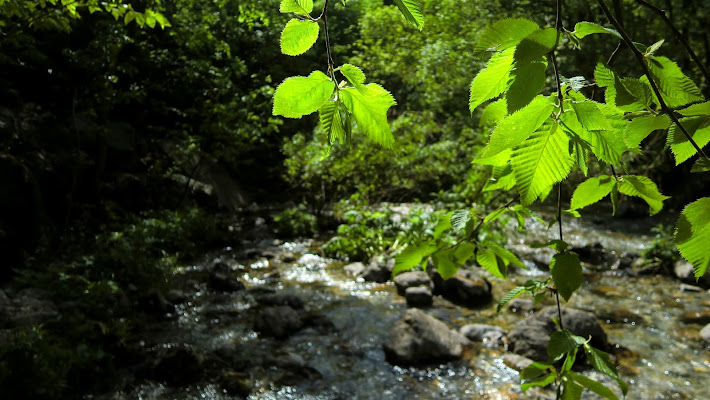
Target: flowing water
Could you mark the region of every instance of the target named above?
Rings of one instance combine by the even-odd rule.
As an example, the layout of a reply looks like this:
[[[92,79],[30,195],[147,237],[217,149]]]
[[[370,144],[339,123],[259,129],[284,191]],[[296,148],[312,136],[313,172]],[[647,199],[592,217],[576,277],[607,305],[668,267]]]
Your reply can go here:
[[[153,345],[158,346],[173,343],[187,343],[206,353],[225,347],[236,349],[246,358],[253,359],[283,355],[300,358],[321,374],[320,378],[302,380],[286,386],[274,384],[276,372],[268,367],[251,369],[248,373],[254,387],[248,399],[505,399],[554,398],[550,392],[540,391],[521,392],[518,373],[503,363],[504,349],[475,344],[462,361],[422,368],[403,368],[387,364],[382,348],[391,327],[407,308],[405,300],[397,295],[392,283],[380,284],[357,281],[343,272],[343,263],[322,257],[318,244],[310,241],[282,243],[271,241],[250,244],[238,251],[229,248],[205,258],[204,263],[176,272],[195,291],[190,300],[180,308],[178,318],[169,323],[157,323],[151,330]],[[681,322],[681,315],[691,312],[707,312],[710,308],[710,295],[706,292],[681,291],[678,281],[662,276],[629,277],[613,270],[602,271],[587,265],[583,288],[572,297],[570,306],[594,312],[600,318],[611,342],[616,345],[622,378],[630,384],[628,399],[710,399],[710,348],[697,337],[701,325]],[[333,333],[308,329],[282,340],[261,337],[251,330],[256,293],[269,290],[297,295],[304,301],[307,312],[327,317],[337,328]],[[566,240],[577,246],[600,242],[608,251],[640,253],[650,240],[648,236],[627,232],[644,231],[647,226],[624,223],[611,228],[575,221],[565,227]],[[526,316],[508,310],[495,314],[495,303],[483,309],[472,310],[456,306],[437,297],[428,312],[454,328],[470,323],[494,324],[507,329]],[[156,383],[148,383],[124,390],[123,398],[152,399],[233,399],[217,385],[205,378],[204,382],[177,389]],[[228,295],[212,292],[196,278],[217,259],[226,262],[247,285],[249,290]],[[507,281],[491,278],[496,299],[501,298],[508,290],[532,277],[546,275],[533,262],[525,261],[529,268]],[[526,244],[532,240],[510,231],[511,248],[533,257]],[[530,220],[530,232],[534,232],[537,240],[556,237],[556,232]],[[606,377],[588,373],[614,387]],[[584,398],[596,398],[587,393]]]

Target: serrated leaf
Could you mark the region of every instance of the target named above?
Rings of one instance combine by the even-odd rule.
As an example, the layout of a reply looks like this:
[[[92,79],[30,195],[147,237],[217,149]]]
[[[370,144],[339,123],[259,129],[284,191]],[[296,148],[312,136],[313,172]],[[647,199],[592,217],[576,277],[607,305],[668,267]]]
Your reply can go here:
[[[589,155],[591,152],[591,146],[587,142],[583,140],[577,135],[573,135],[570,139],[570,145],[572,148],[572,156],[575,164],[583,173],[586,177],[588,174]]]
[[[471,219],[471,215],[469,210],[457,210],[452,212],[451,219],[451,225],[454,232],[460,232],[465,229],[466,226]]]
[[[301,15],[307,15],[311,13],[313,9],[313,0],[282,0],[280,4],[279,11],[282,13],[295,13]]]
[[[628,391],[628,385],[624,381],[620,379],[615,367],[612,363],[609,354],[593,347],[589,343],[585,343],[584,348],[587,355],[588,362],[598,371],[610,377],[615,379],[622,392],[623,395],[626,395]]]
[[[665,57],[648,56],[646,59],[651,75],[657,84],[664,99],[669,107],[678,107],[696,101],[703,101],[704,99],[699,89],[694,82],[684,75],[676,63]]]
[[[569,246],[569,244],[562,240],[551,240],[547,242],[540,242],[536,241],[530,244],[530,248],[539,248],[548,247],[560,253],[564,252]]]
[[[507,267],[510,263],[521,268],[526,269],[525,265],[519,260],[517,256],[508,250],[496,244],[491,242],[485,241],[483,245],[494,252],[504,263]]]
[[[561,369],[561,373],[563,374],[566,372],[571,370],[574,365],[579,348],[575,347],[565,358],[563,365]]]
[[[493,156],[484,158],[480,156],[484,153],[480,153],[473,159],[472,163],[483,165],[487,165],[491,166],[496,167],[504,166],[509,163],[510,158],[512,153],[512,149],[510,148],[502,151]]]
[[[392,272],[393,276],[406,271],[410,270],[423,262],[423,260],[437,250],[436,244],[432,242],[428,242],[417,245],[419,246],[408,247],[395,257],[395,265]]]
[[[470,90],[469,109],[472,113],[480,104],[501,94],[507,87],[513,65],[513,55],[514,49],[510,49],[503,52],[497,53],[493,55],[487,64],[485,69],[481,70],[474,78],[471,83]]]
[[[464,241],[460,243],[453,248],[454,254],[453,252],[455,262],[460,265],[465,264],[473,255],[475,253],[476,247],[475,245],[469,242]]]
[[[283,116],[289,118],[298,118],[315,112],[329,100],[335,88],[335,83],[326,75],[319,71],[314,71],[307,77],[291,77],[284,80],[277,88],[274,94],[274,103],[273,114]]]
[[[494,221],[503,214],[509,210],[506,208],[500,208],[490,213],[485,217],[483,222],[486,223],[490,223],[488,222]]]
[[[562,129],[574,136],[577,136],[589,144],[591,150],[598,159],[613,165],[618,164],[622,154],[627,148],[621,137],[614,131],[601,130],[599,131],[591,131],[584,129],[577,118],[571,113],[563,113],[560,117]]]
[[[545,82],[545,72],[548,64],[542,62],[528,62],[524,63],[517,63],[512,72],[512,83],[508,89],[505,96],[507,107],[507,112],[512,113],[528,105],[539,93],[544,86]]]
[[[540,61],[541,58],[552,50],[556,44],[557,30],[553,28],[546,28],[537,30],[524,37],[516,47],[514,58],[517,64],[524,64],[536,61]]]
[[[710,264],[710,251],[707,250],[710,243],[710,198],[705,197],[691,203],[684,208],[678,221],[676,226],[675,237],[675,241],[682,256],[693,265],[695,278],[698,279],[706,273]]]
[[[424,16],[422,12],[422,8],[418,0],[393,0],[396,5],[408,23],[414,26],[421,31],[424,25]]]
[[[304,53],[311,48],[318,38],[319,32],[319,26],[317,22],[307,20],[303,21],[294,18],[287,23],[281,34],[281,52],[287,55],[296,56]]]
[[[513,289],[506,294],[498,303],[496,312],[498,313],[503,306],[511,301],[526,291],[526,287],[522,286],[520,286]]]
[[[494,125],[503,119],[507,114],[507,106],[505,98],[502,98],[490,103],[483,109],[479,123],[479,127],[487,125]]]
[[[664,42],[666,40],[662,39],[649,46],[646,50],[645,55],[649,56],[650,55],[652,56],[661,46]]]
[[[572,352],[579,346],[584,344],[585,342],[584,338],[575,335],[570,331],[566,329],[558,330],[552,333],[548,342],[547,349],[547,353],[549,358],[549,362],[552,363],[559,360],[567,354]]]
[[[623,84],[616,74],[602,63],[598,63],[595,69],[594,75],[598,86],[606,88],[605,93],[605,99],[607,104],[612,105],[624,111],[639,111],[644,109],[644,105],[639,102],[634,96]]]
[[[691,173],[698,173],[710,171],[710,159],[702,157],[695,162],[695,163],[691,169]]]
[[[319,113],[319,121],[322,129],[326,134],[328,139],[328,143],[333,143],[337,141],[343,142],[345,137],[345,133],[340,112],[341,105],[341,101],[329,101],[320,108]]]
[[[495,253],[492,250],[480,247],[479,247],[476,255],[476,259],[477,263],[493,275],[503,279],[507,279],[507,269],[502,260],[499,260]]]
[[[638,102],[645,107],[649,107],[653,104],[654,100],[652,89],[648,83],[639,79],[627,78],[621,78],[620,81],[623,86],[631,95]]]
[[[584,376],[570,371],[567,376],[585,388],[609,400],[618,400],[618,397],[608,388],[602,384]]]
[[[698,153],[695,148],[674,122],[668,132],[667,143],[670,147],[675,157],[677,166]],[[710,116],[696,116],[679,119],[679,121],[701,149],[710,142]]]
[[[547,370],[553,371],[554,367],[549,364],[537,362],[533,362],[528,366],[521,371],[520,376],[521,380],[529,380],[537,378],[544,374]]]
[[[338,68],[341,73],[351,84],[355,85],[359,85],[364,83],[366,77],[361,69],[351,64],[345,64]]]
[[[496,190],[502,190],[506,191],[512,189],[515,185],[516,181],[510,164],[507,163],[503,166],[494,166],[494,173],[492,177],[486,184],[483,189],[484,193],[485,192]]]
[[[498,21],[484,31],[481,36],[474,49],[474,56],[478,56],[487,51],[494,50],[503,50],[514,46],[529,34],[539,29],[537,24],[529,20],[521,18],[507,19]]]
[[[456,274],[461,265],[456,262],[453,249],[447,249],[434,253],[432,256],[433,261],[440,276],[445,280],[449,279]]]
[[[623,176],[618,185],[619,192],[631,196],[639,197],[645,201],[650,206],[650,215],[654,215],[662,209],[664,200],[670,198],[660,193],[655,183],[647,177],[643,176],[627,175],[628,176]]]
[[[569,87],[574,91],[579,91],[586,85],[586,81],[584,77],[582,76],[577,76],[569,78],[563,77],[561,77],[561,81],[563,85],[565,85]]]
[[[657,116],[649,116],[639,117],[634,119],[626,125],[623,132],[624,140],[627,146],[632,149],[638,149],[642,141],[651,133],[656,130],[666,130],[670,125],[670,120],[668,116],[664,115]]]
[[[371,140],[387,148],[392,148],[394,144],[394,138],[387,120],[387,110],[397,103],[389,92],[377,84],[372,83],[356,89],[346,87],[340,91],[344,104],[353,116],[360,130]]]
[[[546,97],[539,95],[529,104],[522,109],[510,115],[500,122],[491,135],[489,143],[477,157],[483,159],[491,157],[505,150],[521,144],[526,139],[532,135],[545,121],[549,119],[554,106]]]
[[[611,126],[595,103],[591,101],[585,101],[583,102],[572,102],[572,107],[578,120],[583,128],[591,131],[596,130],[610,130]]]
[[[573,33],[577,38],[581,39],[591,34],[610,34],[615,36],[621,39],[621,35],[614,29],[606,28],[595,23],[587,22],[580,22],[575,25],[575,29]]]
[[[547,386],[555,381],[555,374],[549,374],[549,375],[528,381],[527,381],[521,385],[521,390],[524,392],[530,388],[536,386],[543,387]]]
[[[529,205],[556,183],[561,181],[567,177],[574,163],[569,152],[569,138],[560,130],[552,128],[553,133],[539,132],[527,139],[515,149],[512,155],[511,163],[516,179],[520,200],[523,205]]]
[[[615,180],[608,176],[603,175],[601,176],[588,179],[577,187],[572,197],[570,209],[575,210],[580,209],[595,203],[599,201],[610,194],[616,182]]]
[[[678,111],[681,115],[686,116],[706,116],[710,115],[710,102],[705,102],[703,103],[695,104],[688,107],[684,109]]]
[[[583,282],[582,270],[577,253],[567,252],[555,254],[550,263],[550,272],[558,292],[567,302],[574,292],[580,287]]]
[[[564,384],[561,400],[581,400],[584,388],[569,378]]]
[[[436,239],[440,238],[445,231],[449,230],[452,226],[450,221],[452,213],[450,212],[442,217],[440,217],[433,231],[433,238]]]
[[[594,75],[596,83],[600,87],[608,87],[614,84],[615,80],[615,75],[604,63],[598,62],[595,68]]]

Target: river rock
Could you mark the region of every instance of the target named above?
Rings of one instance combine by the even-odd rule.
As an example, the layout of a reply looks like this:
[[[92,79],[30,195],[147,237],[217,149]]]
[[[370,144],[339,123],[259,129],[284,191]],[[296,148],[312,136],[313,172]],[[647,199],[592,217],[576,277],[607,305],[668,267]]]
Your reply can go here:
[[[299,330],[303,327],[303,322],[298,312],[289,306],[278,306],[274,307],[266,307],[260,310],[256,317],[254,324],[254,330],[265,336],[270,336],[278,338],[284,338],[291,335]]]
[[[214,290],[224,292],[234,292],[245,289],[245,285],[241,281],[236,278],[231,278],[227,273],[219,272],[211,272],[209,276],[208,282],[210,286]]]
[[[463,354],[465,347],[470,344],[469,340],[459,333],[449,328],[441,321],[416,308],[409,308],[403,317],[394,324],[387,342],[383,346],[387,360],[390,364],[403,365],[415,365],[428,364],[459,359]]]
[[[393,280],[399,295],[404,295],[407,288],[411,287],[422,286],[426,286],[433,290],[435,288],[431,279],[427,273],[423,271],[409,271],[400,274],[394,277]]]
[[[608,268],[615,264],[619,257],[613,252],[607,252],[601,243],[597,242],[593,244],[588,244],[584,246],[571,248],[570,250],[578,254],[580,261],[596,266],[600,266]]]
[[[268,306],[289,306],[294,309],[299,310],[304,308],[303,300],[297,296],[292,294],[278,293],[270,293],[262,295],[257,298],[257,302],[263,305]]]
[[[405,293],[406,300],[408,305],[412,307],[424,307],[432,305],[433,301],[433,295],[431,289],[427,286],[416,286],[406,288]]]
[[[361,276],[365,268],[364,264],[361,262],[355,262],[344,266],[344,270],[348,275],[357,276]]]
[[[476,342],[484,341],[484,339],[493,339],[497,337],[500,338],[506,334],[505,330],[497,326],[482,324],[468,324],[460,328],[459,332],[470,340]]]
[[[681,259],[674,264],[674,272],[675,276],[683,282],[690,284],[699,286],[705,288],[710,288],[710,274],[706,274],[696,280],[693,271],[693,267],[690,263],[683,259]]]
[[[513,352],[537,361],[548,361],[547,346],[550,336],[557,328],[552,319],[558,315],[556,306],[550,306],[517,323],[508,334],[509,349]],[[565,328],[584,338],[592,337],[591,343],[594,347],[604,350],[608,348],[607,336],[594,314],[576,309],[562,308],[562,323]]]
[[[243,398],[247,398],[253,390],[253,384],[248,374],[240,371],[227,370],[222,372],[219,381],[219,386],[227,392],[227,394],[232,395],[239,396]]]
[[[707,343],[710,344],[710,324],[708,324],[701,329],[699,334],[702,339]]]
[[[534,303],[534,301],[525,299],[516,298],[512,300],[508,303],[508,308],[511,312],[524,314],[526,315],[538,310]]]
[[[435,286],[435,294],[439,294],[443,297],[457,304],[467,307],[480,307],[489,303],[492,301],[491,284],[485,279],[479,276],[473,271],[460,269],[455,275],[447,280],[444,280],[435,270],[432,274],[432,280]]]
[[[710,310],[702,310],[704,311],[692,312],[686,312],[682,314],[680,318],[681,322],[688,324],[697,324],[704,325],[710,323]]]
[[[380,258],[376,258],[365,268],[361,274],[362,278],[366,281],[381,283],[387,282],[390,278],[394,267],[394,259],[387,260],[383,260]]]
[[[165,349],[162,355],[160,354],[153,370],[152,377],[157,380],[165,382],[169,384],[178,386],[197,381],[201,377],[202,371],[203,357],[199,354],[189,345],[180,345]]]
[[[278,385],[291,386],[304,382],[310,382],[317,379],[321,379],[322,375],[318,370],[307,364],[303,358],[298,354],[289,352],[289,353],[275,357],[267,357],[264,362],[264,366],[270,366],[275,368],[277,372],[273,379]]]
[[[531,365],[534,361],[526,357],[520,356],[522,355],[508,353],[503,356],[503,361],[506,366],[519,372]]]

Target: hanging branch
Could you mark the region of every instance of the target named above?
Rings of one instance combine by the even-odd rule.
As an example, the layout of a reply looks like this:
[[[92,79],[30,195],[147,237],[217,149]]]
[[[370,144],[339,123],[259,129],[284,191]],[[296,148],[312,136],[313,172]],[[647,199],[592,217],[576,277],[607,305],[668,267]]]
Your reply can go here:
[[[332,56],[330,44],[330,40],[328,28],[327,23],[327,9],[329,0],[325,0],[323,8],[321,15],[316,20],[322,19],[324,24],[324,33],[326,49],[328,61],[328,74],[330,75],[334,82],[336,82],[334,74],[334,62]]]
[[[674,111],[669,108],[665,102],[648,68],[644,59],[644,55],[636,48],[633,42],[623,28],[611,13],[604,0],[597,0],[597,2],[606,16],[617,31],[618,31],[627,47],[631,50],[648,79],[652,89],[662,109],[679,128],[688,140],[702,157],[709,158],[698,145],[683,125],[679,121]]]
[[[685,48],[692,59],[701,71],[707,84],[710,84],[710,74],[692,48],[686,39],[667,16],[665,11],[650,3],[644,0],[635,0],[636,3],[648,8],[660,16],[672,31],[676,37]]]

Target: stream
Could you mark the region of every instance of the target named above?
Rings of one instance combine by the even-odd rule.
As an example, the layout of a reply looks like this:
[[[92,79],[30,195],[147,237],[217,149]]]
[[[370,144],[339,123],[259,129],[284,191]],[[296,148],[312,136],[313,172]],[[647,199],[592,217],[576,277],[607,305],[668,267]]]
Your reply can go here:
[[[382,284],[361,281],[347,275],[343,268],[345,263],[323,257],[318,243],[314,241],[281,242],[275,239],[246,243],[206,255],[200,263],[175,271],[189,298],[177,308],[175,317],[146,328],[151,335],[146,347],[167,347],[186,342],[203,355],[229,348],[245,360],[261,360],[267,357],[291,360],[292,371],[286,374],[282,370],[259,363],[236,375],[249,381],[251,399],[554,399],[554,393],[548,390],[521,392],[518,373],[504,362],[505,349],[475,344],[461,361],[421,368],[404,368],[387,364],[382,348],[391,327],[407,308],[405,299],[397,295],[393,282]],[[586,283],[570,300],[569,306],[595,312],[616,349],[620,375],[629,385],[628,399],[710,399],[710,347],[697,335],[703,325],[686,317],[694,313],[707,316],[710,305],[708,291],[683,291],[678,280],[663,276],[629,276],[620,270],[584,264]],[[494,302],[484,308],[474,310],[457,306],[437,296],[427,312],[454,328],[473,323],[493,324],[507,330],[527,315],[506,308],[496,315],[496,301],[511,289],[529,279],[547,275],[532,259],[546,257],[544,249],[529,249],[531,231],[537,241],[555,237],[557,231],[528,220],[528,236],[510,230],[508,247],[521,256],[529,270],[516,270],[507,281],[485,275],[493,286]],[[284,339],[265,338],[253,331],[257,295],[271,292],[296,295],[304,302],[304,313],[331,321],[334,329],[307,328]],[[595,223],[576,219],[565,226],[565,239],[575,247],[600,243],[605,251],[613,254],[640,253],[651,240],[649,235],[633,232],[648,232],[648,223],[614,219],[607,227]],[[206,377],[180,388],[148,381],[135,386],[127,385],[110,398],[141,399],[238,399],[243,397],[229,393],[213,379]],[[214,291],[205,282],[204,273],[217,262],[227,264],[233,277],[240,277],[248,289],[226,294]],[[590,370],[588,376],[602,381],[620,394],[611,380]],[[584,398],[596,398],[587,391]],[[554,304],[550,297],[544,304]]]

